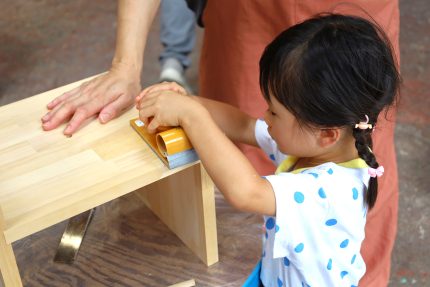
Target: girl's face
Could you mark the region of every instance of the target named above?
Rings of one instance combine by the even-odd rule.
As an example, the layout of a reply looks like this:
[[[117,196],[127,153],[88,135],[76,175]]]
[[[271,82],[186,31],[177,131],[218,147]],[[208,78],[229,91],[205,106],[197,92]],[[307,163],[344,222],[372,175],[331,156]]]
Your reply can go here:
[[[285,154],[292,155],[298,157],[312,157],[318,154],[320,148],[317,142],[317,132],[307,127],[299,124],[294,115],[283,106],[276,98],[271,96],[268,109],[265,113],[264,119],[268,125],[268,131],[271,136],[276,142],[280,151]]]

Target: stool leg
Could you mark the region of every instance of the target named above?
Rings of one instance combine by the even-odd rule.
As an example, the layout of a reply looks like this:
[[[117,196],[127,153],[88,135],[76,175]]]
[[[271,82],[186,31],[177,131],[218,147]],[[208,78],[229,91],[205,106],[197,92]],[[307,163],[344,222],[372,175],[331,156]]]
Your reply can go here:
[[[7,244],[3,232],[0,232],[0,269],[3,280],[5,287],[13,286],[12,287],[22,286],[22,284],[18,268],[14,254],[13,249],[11,244]]]
[[[208,266],[218,262],[218,251],[216,225],[215,200],[214,195],[214,185],[202,165],[199,163],[156,182],[135,192],[145,203],[195,254]]]

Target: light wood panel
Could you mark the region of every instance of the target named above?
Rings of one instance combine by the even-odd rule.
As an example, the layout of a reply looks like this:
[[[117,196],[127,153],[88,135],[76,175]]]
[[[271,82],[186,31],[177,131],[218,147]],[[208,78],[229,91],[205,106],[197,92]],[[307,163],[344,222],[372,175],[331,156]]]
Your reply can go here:
[[[0,279],[3,279],[4,284],[7,286],[21,286],[22,284],[18,269],[16,262],[15,256],[13,252],[12,245],[6,242],[5,238],[3,233],[0,233],[0,265],[1,275]],[[0,210],[0,230],[3,230],[4,226],[4,220],[3,222],[1,207]]]
[[[62,134],[65,125],[47,133],[42,130],[40,119],[46,112],[45,106],[50,100],[80,84],[80,81],[0,108],[0,208],[3,212],[2,235],[2,248],[7,248],[13,242],[104,203],[157,181],[188,169],[197,173],[202,182],[206,182],[206,174],[202,174],[200,161],[172,170],[167,169],[164,165],[129,125],[129,120],[136,117],[137,111],[133,109],[104,126],[97,121],[90,121],[76,134],[69,139]],[[196,220],[195,224],[206,224],[209,219],[211,232],[206,232],[206,227],[195,227],[196,235],[184,235],[190,230],[186,229],[181,238],[191,237],[195,240],[202,240],[202,243],[188,244],[198,256],[207,264],[217,261],[217,245],[215,227],[215,211],[213,194],[208,191],[214,186],[205,184],[198,184],[189,190],[194,194],[203,192],[212,197],[200,202],[199,211],[203,213],[204,220]],[[185,187],[189,183],[183,182],[183,193],[189,193]],[[178,226],[174,231],[181,232],[182,228]],[[175,216],[181,217],[183,213],[179,211]],[[174,184],[168,188],[176,189]],[[164,204],[160,204],[160,209],[164,208]],[[208,240],[207,236],[215,236]]]
[[[198,250],[197,254],[202,257],[199,258],[208,265],[212,265],[218,261],[218,252],[215,215],[214,187],[212,182],[201,165],[195,165],[174,175],[145,187],[136,192],[137,194],[156,215],[192,250]]]

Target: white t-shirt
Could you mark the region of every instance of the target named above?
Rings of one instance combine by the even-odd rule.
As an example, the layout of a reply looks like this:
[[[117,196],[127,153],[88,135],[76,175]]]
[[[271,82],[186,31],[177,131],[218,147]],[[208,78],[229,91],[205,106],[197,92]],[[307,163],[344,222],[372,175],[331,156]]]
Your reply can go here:
[[[279,172],[275,175],[265,177],[271,184],[275,194],[276,202],[276,217],[264,216],[264,227],[262,263],[260,277],[265,287],[295,286],[357,286],[366,269],[360,250],[361,244],[365,236],[364,231],[367,209],[364,199],[364,191],[367,187],[369,181],[368,168],[364,161],[359,158],[352,161],[340,164],[329,162],[312,168],[296,170],[292,172]],[[295,158],[288,158],[279,151],[276,144],[270,136],[265,122],[258,119],[255,131],[256,139],[260,146],[274,162],[288,168],[288,161],[295,162]]]

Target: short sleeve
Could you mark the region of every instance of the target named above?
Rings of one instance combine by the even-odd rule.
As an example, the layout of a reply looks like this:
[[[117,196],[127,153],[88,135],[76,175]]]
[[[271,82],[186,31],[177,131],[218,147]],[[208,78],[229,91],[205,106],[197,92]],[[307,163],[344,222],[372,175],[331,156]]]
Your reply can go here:
[[[366,219],[366,208],[364,202],[364,193],[365,187],[362,178],[333,163],[327,163],[304,171],[300,173],[281,173],[265,177],[270,183],[275,194],[276,206],[276,216],[265,216],[265,236],[263,259],[263,264],[265,268],[269,266],[274,267],[275,262],[279,262],[277,267],[290,276],[299,276],[295,279],[306,278],[306,283],[312,286],[316,286],[321,282],[327,282],[328,286],[349,286],[356,285],[365,272],[365,265],[360,253],[361,244],[364,239],[364,230]],[[266,276],[270,276],[269,272],[265,272]]]
[[[277,166],[286,158],[286,155],[280,152],[275,141],[271,137],[267,130],[268,126],[264,120],[260,119],[256,121],[255,130],[255,137],[257,142],[259,146],[266,154],[273,163]]]
[[[364,238],[365,212],[363,197],[363,184],[359,181],[354,181],[353,177],[343,175],[339,177],[335,174],[341,172],[333,166],[327,165],[317,170],[307,171],[298,174],[284,173],[265,177],[271,183],[276,199],[276,218],[277,231],[274,238],[273,253],[274,258],[289,256],[290,259],[299,258],[301,262],[306,262],[300,254],[305,253],[305,257],[315,253],[326,252],[323,250],[332,250],[337,248],[336,246],[348,245],[359,251],[361,242]]]

